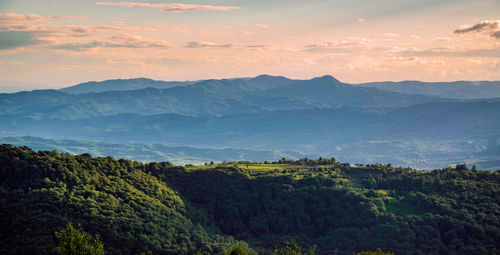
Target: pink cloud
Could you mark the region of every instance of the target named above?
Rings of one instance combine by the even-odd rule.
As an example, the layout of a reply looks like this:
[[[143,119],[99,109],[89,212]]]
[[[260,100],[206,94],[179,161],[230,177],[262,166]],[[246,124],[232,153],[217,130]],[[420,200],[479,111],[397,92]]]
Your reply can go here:
[[[239,49],[256,50],[260,50],[267,49],[269,48],[265,45],[252,45],[233,43],[219,43],[199,41],[192,41],[187,43],[184,47],[187,48],[196,48],[217,49]]]
[[[8,13],[2,14],[4,13],[0,13],[0,23],[6,24],[13,23],[28,23],[44,21],[51,20],[60,19],[81,18],[83,17],[69,16],[43,16],[36,14],[26,14]]]
[[[486,21],[481,21],[480,23],[473,25],[464,25],[454,31],[456,33],[480,32],[485,31],[498,30],[500,25],[500,20],[484,20]]]
[[[136,7],[158,8],[162,8],[164,12],[175,13],[179,12],[192,11],[201,11],[205,10],[212,11],[228,11],[232,10],[239,9],[239,7],[233,6],[224,6],[202,5],[187,4],[169,3],[150,3],[128,2],[96,2],[97,5],[108,6]]]
[[[184,46],[187,48],[232,48],[236,46],[236,45],[231,43],[219,44],[211,42],[192,41],[190,42],[189,42]]]
[[[400,35],[396,33],[392,33],[388,32],[389,33],[385,33],[377,34],[384,37],[393,38],[399,38],[400,36]]]
[[[488,34],[492,37],[497,39],[500,38],[500,20],[485,20],[473,25],[463,25],[454,31],[455,34],[476,33],[483,33]]]
[[[172,47],[168,43],[162,40],[152,39],[130,34],[143,29],[135,27],[107,25],[72,25],[50,24],[43,24],[43,21],[53,20],[58,19],[73,18],[72,16],[43,16],[36,14],[17,14],[13,13],[3,14],[0,13],[0,51],[14,51],[18,52],[35,49],[35,48],[42,49],[82,51],[93,48],[166,48]]]
[[[52,46],[53,49],[63,50],[78,51],[82,51],[87,50],[93,48],[168,48],[172,45],[164,41],[160,40],[156,40],[148,38],[144,38],[140,36],[125,34],[119,34],[103,40],[97,40],[85,42],[69,43],[65,43],[57,44]]]

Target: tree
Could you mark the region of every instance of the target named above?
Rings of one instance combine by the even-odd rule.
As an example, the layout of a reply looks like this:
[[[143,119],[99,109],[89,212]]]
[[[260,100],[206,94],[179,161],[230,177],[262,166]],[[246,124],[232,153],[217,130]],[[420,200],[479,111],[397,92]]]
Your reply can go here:
[[[391,252],[385,253],[380,249],[375,250],[377,251],[365,251],[356,253],[356,255],[394,255],[394,253],[389,253]]]
[[[308,252],[302,252],[302,246],[298,245],[293,239],[291,240],[286,242],[286,246],[285,247],[280,249],[276,249],[273,253],[275,255],[314,255],[316,247],[314,246],[310,248]]]
[[[226,255],[257,255],[258,253],[252,249],[248,247],[248,245],[244,242],[237,242],[228,249],[223,251],[223,254]]]
[[[99,235],[93,236],[83,231],[79,225],[75,228],[71,223],[68,223],[65,228],[55,232],[55,236],[59,241],[59,245],[58,250],[60,254],[67,255],[104,255],[105,253],[103,244],[101,243]]]

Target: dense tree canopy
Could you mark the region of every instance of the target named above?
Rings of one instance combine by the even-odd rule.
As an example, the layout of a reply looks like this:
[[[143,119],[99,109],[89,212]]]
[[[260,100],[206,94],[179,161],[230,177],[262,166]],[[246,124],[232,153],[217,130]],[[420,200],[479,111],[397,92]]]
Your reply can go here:
[[[55,151],[33,151],[28,148],[2,145],[0,151],[0,254],[51,254],[57,252],[58,243],[54,233],[70,222],[80,224],[90,235],[99,234],[107,254],[136,254],[149,251],[160,254],[214,254],[232,251],[247,251],[248,246],[261,254],[268,254],[281,249],[287,240],[295,239],[297,247],[315,248],[316,254],[351,254],[357,252],[380,250],[397,254],[498,254],[500,250],[500,173],[474,170],[462,166],[426,172],[380,164],[351,166],[329,159],[291,161],[286,159],[270,164],[246,162],[230,162],[200,166],[178,167],[167,162],[146,164],[122,159],[116,160],[110,157],[93,158],[88,154],[77,155],[61,154]],[[247,242],[235,245],[237,239]]]
[[[59,240],[58,252],[62,255],[104,255],[105,253],[103,244],[100,241],[99,235],[93,236],[80,229],[77,225],[76,229],[71,223],[68,223],[65,228],[60,230],[55,233],[56,238]]]

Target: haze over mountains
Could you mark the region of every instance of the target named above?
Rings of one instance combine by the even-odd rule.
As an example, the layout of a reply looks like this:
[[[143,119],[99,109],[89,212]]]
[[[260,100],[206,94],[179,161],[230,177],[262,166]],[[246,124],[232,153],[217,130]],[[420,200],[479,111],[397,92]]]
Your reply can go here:
[[[466,81],[444,82],[431,82],[409,81],[403,81],[401,82],[377,82],[360,84],[360,86],[367,87],[377,88],[385,90],[407,94],[432,95],[445,98],[462,99],[496,98],[498,98],[500,94],[500,81]]]
[[[48,139],[69,139],[77,143],[83,142],[133,145],[135,149],[150,144],[160,144],[164,146],[190,146],[216,149],[267,151],[248,158],[237,153],[226,159],[274,160],[280,155],[336,156],[344,161],[366,163],[383,162],[428,169],[464,162],[477,164],[484,169],[500,168],[500,82],[463,82],[441,83],[400,82],[370,83],[355,85],[345,84],[328,75],[308,80],[294,80],[278,76],[262,75],[252,78],[174,82],[157,81],[146,79],[116,80],[85,83],[59,90],[41,90],[0,95],[0,135],[4,137],[23,136],[36,136]],[[126,156],[133,159],[148,160],[133,150],[128,150]],[[201,161],[209,159],[210,154],[203,157],[190,157]],[[171,160],[174,154],[164,156],[164,160]],[[213,160],[223,160],[220,156]]]
[[[162,81],[158,81],[145,78],[138,78],[134,79],[121,79],[109,80],[98,82],[93,81],[79,84],[65,88],[60,89],[61,91],[74,94],[86,93],[93,92],[97,93],[107,91],[121,91],[134,90],[146,88],[150,88],[164,89],[182,85],[192,84],[196,82],[178,82],[174,81],[170,82]]]

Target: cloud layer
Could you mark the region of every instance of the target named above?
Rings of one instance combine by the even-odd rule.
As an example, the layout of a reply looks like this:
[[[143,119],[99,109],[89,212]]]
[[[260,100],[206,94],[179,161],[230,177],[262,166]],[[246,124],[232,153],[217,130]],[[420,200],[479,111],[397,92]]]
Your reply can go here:
[[[232,43],[218,44],[211,42],[192,41],[190,42],[189,42],[184,46],[187,48],[232,48],[236,46]]]
[[[473,33],[486,33],[490,35],[491,37],[498,38],[500,39],[500,20],[485,20],[473,25],[464,25],[454,31],[454,33],[458,34]]]
[[[4,13],[0,13],[0,24],[21,23],[28,23],[44,21],[51,20],[62,19],[77,18],[79,17],[69,16],[43,16],[36,14],[24,14],[8,13],[2,14]]]
[[[239,9],[239,7],[233,6],[225,6],[203,5],[186,4],[172,3],[150,3],[128,2],[96,2],[97,5],[108,6],[134,7],[160,8],[165,12],[174,13],[190,11],[228,11],[232,10]]]
[[[108,39],[103,40],[80,43],[58,44],[51,47],[55,49],[76,51],[80,51],[88,49],[100,47],[105,48],[168,48],[171,46],[169,44],[163,41],[150,39],[132,35],[124,34],[113,36]]]
[[[77,25],[43,24],[42,21],[71,18],[71,16],[43,16],[35,14],[17,14],[13,13],[5,14],[0,14],[0,50],[12,50],[20,48],[25,48],[29,46],[35,46],[48,49],[78,51],[82,51],[94,48],[171,48],[170,44],[162,40],[148,38],[132,34],[141,30],[140,28],[110,25]]]

